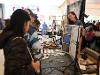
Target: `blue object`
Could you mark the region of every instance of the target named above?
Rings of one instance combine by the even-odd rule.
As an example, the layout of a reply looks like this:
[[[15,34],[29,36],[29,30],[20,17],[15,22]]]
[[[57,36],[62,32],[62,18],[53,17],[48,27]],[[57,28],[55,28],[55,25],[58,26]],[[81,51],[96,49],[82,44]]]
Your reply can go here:
[[[37,30],[32,26],[30,25],[29,30],[29,34],[31,35]]]
[[[46,35],[47,33],[47,31],[48,27],[46,23],[44,22],[42,25],[42,35]]]
[[[67,32],[70,33],[71,33],[72,29],[72,27],[70,26],[67,27]]]
[[[70,43],[70,35],[69,34],[65,34],[64,38],[64,42],[69,45]]]

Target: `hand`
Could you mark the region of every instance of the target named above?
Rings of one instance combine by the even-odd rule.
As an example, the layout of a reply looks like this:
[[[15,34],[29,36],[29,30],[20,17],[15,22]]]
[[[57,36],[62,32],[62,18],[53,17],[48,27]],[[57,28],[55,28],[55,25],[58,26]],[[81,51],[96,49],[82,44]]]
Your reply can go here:
[[[40,62],[38,61],[34,62],[34,60],[32,60],[32,65],[36,72],[39,73],[40,71]]]

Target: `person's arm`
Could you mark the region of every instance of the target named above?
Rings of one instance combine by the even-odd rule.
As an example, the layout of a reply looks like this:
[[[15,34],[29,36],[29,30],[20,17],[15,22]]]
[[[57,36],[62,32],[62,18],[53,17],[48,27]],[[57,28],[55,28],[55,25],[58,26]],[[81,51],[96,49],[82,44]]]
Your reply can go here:
[[[11,64],[12,64],[14,69],[16,69],[16,74],[14,75],[35,75],[35,74],[37,70],[38,69],[39,69],[40,64],[38,63],[34,63],[34,60],[33,62],[29,54],[27,47],[27,45],[24,39],[22,38],[16,38],[12,40],[10,45],[12,49],[11,54],[11,59],[13,60],[10,60]]]

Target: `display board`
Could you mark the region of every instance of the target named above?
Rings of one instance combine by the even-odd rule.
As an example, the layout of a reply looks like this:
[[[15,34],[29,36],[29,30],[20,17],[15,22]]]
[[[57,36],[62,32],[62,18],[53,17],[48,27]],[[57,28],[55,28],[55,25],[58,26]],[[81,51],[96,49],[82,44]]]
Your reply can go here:
[[[73,25],[71,26],[72,28],[70,41],[69,52],[75,59],[77,53],[76,52],[78,43],[76,42],[78,42],[79,34],[79,26]]]
[[[64,37],[64,44],[65,42],[68,47],[69,45],[69,53],[75,58],[76,58],[77,50],[78,50],[77,46],[80,45],[77,43],[81,40],[79,40],[81,32],[81,28],[83,28],[77,25],[69,25],[67,26],[66,27],[66,33]]]

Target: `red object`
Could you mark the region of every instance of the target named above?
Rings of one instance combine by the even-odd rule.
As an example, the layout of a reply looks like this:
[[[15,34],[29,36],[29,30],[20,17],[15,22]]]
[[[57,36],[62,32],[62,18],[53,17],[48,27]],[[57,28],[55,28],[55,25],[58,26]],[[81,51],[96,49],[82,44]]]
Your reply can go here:
[[[87,32],[85,37],[87,41],[92,41],[94,37],[95,36],[93,32]]]

